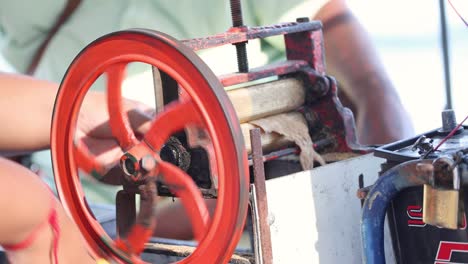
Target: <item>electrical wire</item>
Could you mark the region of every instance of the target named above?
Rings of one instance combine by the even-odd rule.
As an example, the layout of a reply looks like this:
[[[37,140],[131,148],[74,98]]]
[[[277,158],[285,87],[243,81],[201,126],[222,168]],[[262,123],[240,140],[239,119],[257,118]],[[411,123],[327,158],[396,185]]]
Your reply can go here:
[[[455,7],[450,0],[448,1],[451,6],[456,14],[458,15],[468,28],[468,23],[458,11]]]
[[[468,118],[468,116],[466,116],[463,121],[458,124],[442,141],[434,148],[433,152],[437,151],[439,147],[455,134],[455,133],[462,125]]]

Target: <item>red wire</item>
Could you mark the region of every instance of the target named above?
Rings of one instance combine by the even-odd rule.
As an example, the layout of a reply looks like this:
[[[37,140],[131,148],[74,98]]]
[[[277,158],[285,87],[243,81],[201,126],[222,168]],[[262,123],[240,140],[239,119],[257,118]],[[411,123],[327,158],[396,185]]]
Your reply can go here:
[[[468,118],[468,116],[466,116],[464,120],[455,127],[441,142],[435,147],[433,151],[435,151],[444,143],[455,134],[455,133],[462,125]]]
[[[467,27],[468,25],[468,23],[458,11],[451,2],[452,1],[448,0],[449,3],[455,12],[461,19],[465,24]]]

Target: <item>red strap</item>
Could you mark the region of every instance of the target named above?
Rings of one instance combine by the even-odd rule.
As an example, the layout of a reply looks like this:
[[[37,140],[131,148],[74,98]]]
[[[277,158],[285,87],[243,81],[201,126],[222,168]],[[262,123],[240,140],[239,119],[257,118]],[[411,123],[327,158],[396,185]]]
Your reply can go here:
[[[55,206],[55,201],[53,195],[51,197],[51,205],[47,219],[47,221],[42,222],[39,226],[34,229],[24,240],[18,243],[9,245],[1,245],[7,251],[15,251],[24,249],[30,246],[34,242],[38,235],[40,231],[48,225],[52,228],[53,236],[53,252],[54,264],[58,264],[58,242],[60,234],[60,227],[59,223],[58,216]]]
[[[52,27],[47,34],[46,38],[39,47],[33,57],[28,68],[27,69],[26,74],[33,75],[48,45],[53,37],[58,31],[63,24],[66,23],[75,10],[80,4],[81,0],[68,0],[66,5],[64,9],[60,15],[57,19]]]
[[[48,221],[51,227],[54,234],[53,237],[53,255],[55,263],[56,264],[58,264],[58,245],[60,234],[60,228],[58,216],[58,215],[56,210],[54,206],[53,209],[49,215],[49,217]]]

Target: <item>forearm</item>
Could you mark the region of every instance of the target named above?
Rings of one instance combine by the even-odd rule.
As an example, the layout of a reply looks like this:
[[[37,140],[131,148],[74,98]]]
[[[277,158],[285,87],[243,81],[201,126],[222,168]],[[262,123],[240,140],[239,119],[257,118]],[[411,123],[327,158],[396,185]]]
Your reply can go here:
[[[0,153],[14,153],[20,151],[32,151],[47,148],[50,144],[50,133],[52,113],[58,85],[50,82],[37,80],[29,77],[11,74],[0,73],[0,104],[2,107],[0,114],[0,118],[2,125],[0,136]]]
[[[322,8],[315,18],[324,21],[324,36],[326,55],[327,73],[336,77],[343,91],[356,108],[358,116],[357,120],[358,134],[361,142],[367,144],[378,144],[385,143],[413,135],[413,129],[409,117],[403,107],[395,88],[390,80],[366,31],[348,9],[342,0],[333,0]],[[332,22],[338,15],[342,18]]]
[[[58,257],[61,263],[70,263],[79,259],[81,263],[94,263],[87,252],[83,238],[74,223],[67,216],[57,199],[53,197],[53,194],[41,180],[34,173],[15,163],[0,157],[0,209],[5,213],[0,224],[0,245],[16,245],[25,241],[28,237],[32,240],[28,246],[22,249],[10,251],[9,253],[12,263],[30,263],[32,259],[37,263],[50,263],[51,255],[51,250],[54,250],[53,239],[55,235],[58,240]],[[58,234],[53,232],[51,228],[54,222],[50,222],[49,217],[51,212],[55,212],[57,219],[57,226],[54,227],[61,231]]]
[[[0,197],[0,209],[5,212],[5,216],[0,225],[0,244],[2,245],[18,243],[23,240],[32,232],[34,228],[47,219],[48,210],[51,205],[51,198],[52,194],[36,175],[23,167],[10,161],[0,157],[0,190],[2,195]]]
[[[326,54],[327,72],[336,77],[346,90],[345,91],[353,102],[360,103],[367,99],[369,96],[376,97],[383,95],[398,97],[386,73],[379,57],[366,31],[356,18],[346,6],[344,1],[337,0],[331,1],[320,10],[315,19],[323,20],[324,26],[324,37]],[[336,19],[339,15],[342,19]]]

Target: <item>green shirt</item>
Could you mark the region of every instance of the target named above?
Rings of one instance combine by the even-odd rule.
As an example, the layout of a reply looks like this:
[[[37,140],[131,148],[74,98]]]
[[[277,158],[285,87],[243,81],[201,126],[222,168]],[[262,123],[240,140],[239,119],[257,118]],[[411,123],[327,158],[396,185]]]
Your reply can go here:
[[[158,30],[168,34],[178,39],[183,39],[207,36],[226,31],[231,25],[230,8],[227,0],[95,0],[82,0],[80,5],[65,24],[61,27],[48,46],[38,67],[35,75],[40,78],[59,82],[73,59],[85,46],[97,38],[114,31],[131,28],[148,28]],[[25,72],[33,55],[46,37],[48,32],[66,4],[66,0],[43,0],[39,1],[19,0],[0,0],[0,46],[1,52],[8,62],[15,67],[18,72]],[[244,23],[250,26],[265,25],[288,21],[295,21],[295,17],[313,16],[326,0],[243,0],[242,4]],[[263,64],[270,58],[276,57],[281,49],[282,39],[268,39],[268,44],[263,43],[261,49],[259,44],[249,43],[249,58],[253,67]],[[225,62],[226,52],[222,51],[210,51],[211,54],[223,54],[223,66],[217,64],[219,56],[200,54],[216,73],[223,73],[235,70],[235,55],[233,47],[226,47],[232,55],[229,63]],[[232,64],[230,68],[222,69],[226,64]]]

